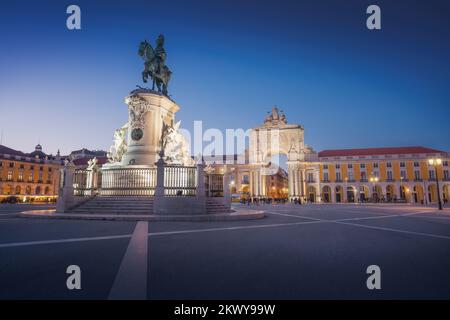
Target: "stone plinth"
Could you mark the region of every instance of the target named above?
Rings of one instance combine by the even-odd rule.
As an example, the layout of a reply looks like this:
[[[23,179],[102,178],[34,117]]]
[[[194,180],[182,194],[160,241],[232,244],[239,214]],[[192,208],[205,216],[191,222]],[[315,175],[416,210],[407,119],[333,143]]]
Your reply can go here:
[[[179,110],[179,106],[173,101],[166,96],[156,91],[142,89],[133,91],[125,100],[129,110],[128,145],[127,151],[122,158],[122,165],[154,165],[158,159],[159,145],[162,129],[162,123],[173,124],[175,117],[175,113]]]

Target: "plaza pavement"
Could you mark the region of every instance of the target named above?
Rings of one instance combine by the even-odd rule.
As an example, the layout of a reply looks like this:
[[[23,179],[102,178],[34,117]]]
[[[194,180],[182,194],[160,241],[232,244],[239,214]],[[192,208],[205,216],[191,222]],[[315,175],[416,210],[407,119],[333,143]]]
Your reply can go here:
[[[150,222],[63,220],[18,218],[14,213],[29,209],[48,209],[52,206],[20,205],[0,205],[0,299],[109,299],[133,298],[138,299],[288,299],[342,298],[385,299],[425,298],[450,299],[450,209],[439,212],[434,208],[405,205],[262,205],[249,207],[265,211],[267,217],[259,220],[219,222]],[[366,286],[366,267],[374,264],[381,267],[381,290],[368,290]],[[74,264],[81,268],[81,290],[67,290],[66,285],[66,267]]]

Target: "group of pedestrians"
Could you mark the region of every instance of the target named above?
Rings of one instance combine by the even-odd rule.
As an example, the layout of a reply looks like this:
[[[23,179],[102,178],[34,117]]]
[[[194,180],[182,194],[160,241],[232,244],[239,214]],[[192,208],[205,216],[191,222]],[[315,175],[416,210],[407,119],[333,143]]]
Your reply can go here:
[[[245,205],[250,205],[271,204],[284,204],[289,203],[302,205],[302,200],[299,198],[293,198],[290,200],[287,198],[281,198],[261,197],[252,197],[248,195],[246,196],[241,198],[241,203]]]

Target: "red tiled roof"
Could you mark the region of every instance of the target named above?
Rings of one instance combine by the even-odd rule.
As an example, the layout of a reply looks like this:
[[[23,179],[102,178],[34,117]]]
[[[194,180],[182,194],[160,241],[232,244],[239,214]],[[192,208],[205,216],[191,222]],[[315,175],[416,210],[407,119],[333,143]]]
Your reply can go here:
[[[87,165],[89,160],[93,158],[94,157],[82,157],[84,158],[79,158],[74,160],[73,163],[77,166],[82,166]],[[102,165],[108,162],[108,158],[105,156],[98,156],[97,159],[98,160],[97,165]]]
[[[410,147],[395,147],[373,148],[351,149],[325,150],[321,151],[318,154],[319,157],[331,157],[350,156],[375,155],[398,154],[418,154],[441,153],[446,153],[443,151],[429,148],[418,146],[414,146]]]

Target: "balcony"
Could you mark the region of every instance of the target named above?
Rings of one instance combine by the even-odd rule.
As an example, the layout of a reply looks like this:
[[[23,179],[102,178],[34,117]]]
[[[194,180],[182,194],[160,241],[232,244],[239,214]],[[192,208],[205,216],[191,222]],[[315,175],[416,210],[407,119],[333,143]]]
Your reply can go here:
[[[343,182],[342,179],[336,179],[335,182],[338,183],[342,183]]]
[[[361,177],[360,182],[368,182],[367,178],[362,178]]]
[[[391,178],[389,178],[385,180],[387,181],[385,182],[395,182],[395,179]]]
[[[421,178],[415,178],[414,181],[417,182],[423,182],[423,179]]]
[[[323,179],[322,181],[321,179],[321,183],[327,183],[331,182],[327,179]]]

